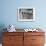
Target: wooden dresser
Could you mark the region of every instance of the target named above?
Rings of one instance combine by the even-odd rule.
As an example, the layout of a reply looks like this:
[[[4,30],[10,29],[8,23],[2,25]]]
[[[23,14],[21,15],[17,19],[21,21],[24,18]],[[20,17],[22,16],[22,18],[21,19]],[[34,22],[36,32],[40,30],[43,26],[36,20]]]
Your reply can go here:
[[[45,34],[44,32],[3,32],[3,40],[2,45],[5,46],[44,46],[44,40],[45,42],[44,38],[45,39],[44,35],[45,37],[44,33]]]

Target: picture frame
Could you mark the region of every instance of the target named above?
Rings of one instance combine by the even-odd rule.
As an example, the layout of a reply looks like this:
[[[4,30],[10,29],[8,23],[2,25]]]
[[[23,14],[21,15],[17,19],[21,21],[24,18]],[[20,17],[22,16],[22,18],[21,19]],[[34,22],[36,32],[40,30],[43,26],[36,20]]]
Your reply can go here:
[[[19,7],[18,10],[18,21],[35,21],[35,8],[27,7]]]

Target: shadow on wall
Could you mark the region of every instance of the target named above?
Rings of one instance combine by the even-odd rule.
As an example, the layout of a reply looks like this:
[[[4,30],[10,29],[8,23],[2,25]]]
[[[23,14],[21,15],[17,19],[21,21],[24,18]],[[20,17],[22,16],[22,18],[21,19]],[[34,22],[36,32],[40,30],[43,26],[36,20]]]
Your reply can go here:
[[[4,35],[1,33],[6,31],[7,30],[2,30],[7,27],[3,24],[0,24],[0,43],[2,43],[2,36]]]

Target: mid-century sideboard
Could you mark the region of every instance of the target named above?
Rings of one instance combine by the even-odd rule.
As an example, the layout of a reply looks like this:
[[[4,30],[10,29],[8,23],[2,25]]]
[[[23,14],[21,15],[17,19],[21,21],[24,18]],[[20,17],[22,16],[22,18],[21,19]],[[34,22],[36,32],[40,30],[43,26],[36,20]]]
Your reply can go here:
[[[2,45],[5,46],[44,46],[45,38],[45,33],[43,32],[3,32],[3,40]]]

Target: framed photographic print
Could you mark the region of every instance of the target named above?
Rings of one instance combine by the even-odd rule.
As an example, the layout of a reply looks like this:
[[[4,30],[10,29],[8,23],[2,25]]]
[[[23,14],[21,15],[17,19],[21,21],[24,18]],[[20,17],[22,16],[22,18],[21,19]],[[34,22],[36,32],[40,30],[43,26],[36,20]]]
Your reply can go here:
[[[35,21],[35,8],[27,7],[19,7],[18,10],[18,21]]]

